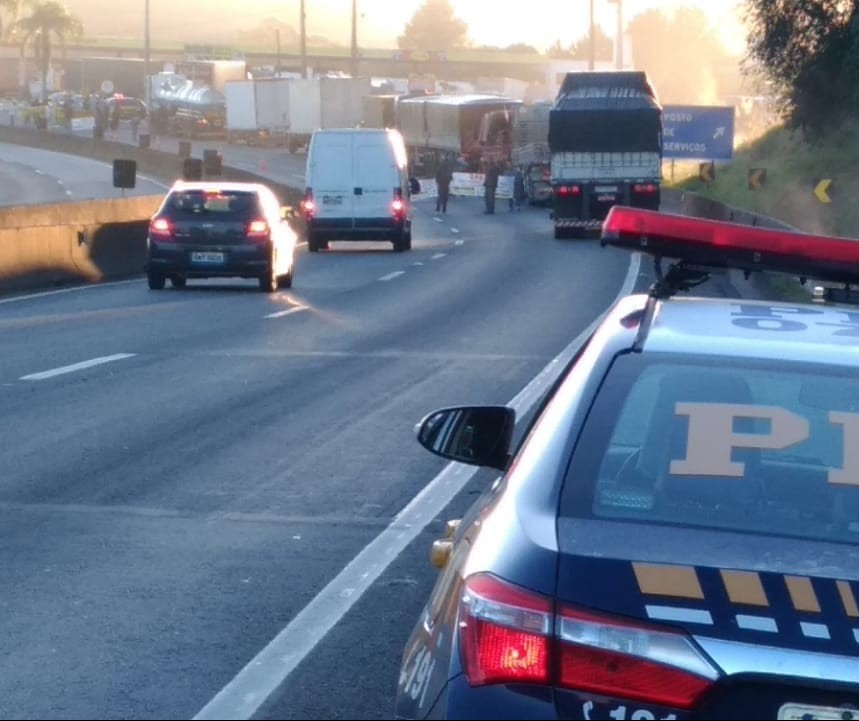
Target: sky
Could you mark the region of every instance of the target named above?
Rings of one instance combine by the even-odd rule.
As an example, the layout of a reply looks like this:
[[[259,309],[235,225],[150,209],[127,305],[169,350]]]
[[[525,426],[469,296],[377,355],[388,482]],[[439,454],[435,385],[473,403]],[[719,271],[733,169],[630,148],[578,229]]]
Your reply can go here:
[[[457,16],[468,24],[470,38],[476,43],[503,47],[520,42],[532,45],[542,51],[559,40],[563,46],[569,46],[588,32],[589,0],[528,0],[518,3],[508,0],[451,0]],[[744,37],[741,21],[742,0],[622,0],[624,21],[650,9],[659,9],[667,13],[678,7],[695,7],[704,11],[720,34],[727,49],[738,54],[744,51]],[[359,11],[358,44],[369,47],[393,46],[396,37],[424,0],[355,0]],[[345,45],[350,43],[351,0],[305,0],[308,33],[324,35]],[[244,26],[256,25],[262,18],[274,16],[297,27],[299,0],[243,0]],[[596,21],[610,37],[615,34],[617,6],[608,0],[594,0]]]

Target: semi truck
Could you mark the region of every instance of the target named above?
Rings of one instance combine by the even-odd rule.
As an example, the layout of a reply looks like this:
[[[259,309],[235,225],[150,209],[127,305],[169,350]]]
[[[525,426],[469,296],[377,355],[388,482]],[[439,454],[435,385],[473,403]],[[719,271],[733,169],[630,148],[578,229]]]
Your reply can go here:
[[[396,104],[396,124],[403,136],[413,172],[431,178],[443,157],[454,157],[458,169],[470,172],[482,172],[489,160],[505,166],[511,163],[513,121],[521,101],[502,96],[476,94],[458,95],[431,95],[401,98]]]
[[[548,205],[552,198],[551,175],[551,154],[548,143],[549,127],[549,115],[552,105],[548,101],[522,105],[514,121],[513,134],[512,161],[515,167],[523,173],[526,199],[532,205]]]
[[[552,214],[555,238],[573,236],[599,229],[610,208],[617,204],[659,210],[662,169],[662,109],[647,75],[640,71],[579,71],[566,74],[549,114],[549,149],[551,154]]]

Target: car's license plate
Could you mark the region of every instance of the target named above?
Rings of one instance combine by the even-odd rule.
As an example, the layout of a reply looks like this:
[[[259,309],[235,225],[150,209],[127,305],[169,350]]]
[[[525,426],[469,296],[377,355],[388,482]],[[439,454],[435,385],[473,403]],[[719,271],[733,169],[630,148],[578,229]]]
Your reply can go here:
[[[617,193],[619,190],[618,186],[594,186],[594,192],[598,194],[603,193]]]
[[[224,254],[219,252],[192,252],[191,257],[192,262],[199,263],[204,263],[219,264],[224,262]]]
[[[782,720],[787,720],[791,719],[796,720],[840,720],[859,719],[859,710],[839,707],[820,706],[807,704],[795,703],[786,703],[779,708],[777,719]]]

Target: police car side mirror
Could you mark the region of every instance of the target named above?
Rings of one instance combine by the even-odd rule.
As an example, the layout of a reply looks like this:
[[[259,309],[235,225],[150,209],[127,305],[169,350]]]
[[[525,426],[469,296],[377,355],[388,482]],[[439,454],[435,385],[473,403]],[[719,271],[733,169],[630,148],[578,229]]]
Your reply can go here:
[[[514,410],[505,406],[471,406],[440,409],[429,414],[418,424],[417,433],[419,443],[435,455],[470,465],[506,470],[510,457],[510,450],[516,415]]]

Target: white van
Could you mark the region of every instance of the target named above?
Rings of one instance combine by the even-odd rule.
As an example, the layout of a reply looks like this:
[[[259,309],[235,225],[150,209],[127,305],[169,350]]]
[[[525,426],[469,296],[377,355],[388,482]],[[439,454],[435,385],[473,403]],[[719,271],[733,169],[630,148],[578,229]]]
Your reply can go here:
[[[398,130],[388,129],[350,128],[346,129],[319,129],[314,132],[309,143],[306,171],[306,189],[301,208],[307,224],[307,240],[310,253],[327,248],[330,240],[376,240],[392,242],[395,251],[411,250],[412,219],[409,176],[404,142]]]

